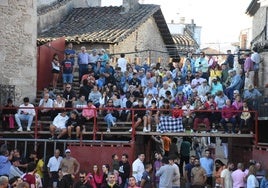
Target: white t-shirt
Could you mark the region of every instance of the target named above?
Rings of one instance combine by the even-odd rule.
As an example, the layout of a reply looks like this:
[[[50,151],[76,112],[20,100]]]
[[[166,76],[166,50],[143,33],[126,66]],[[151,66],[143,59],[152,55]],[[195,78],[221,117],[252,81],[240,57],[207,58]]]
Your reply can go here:
[[[66,122],[69,118],[67,115],[63,117],[63,116],[59,113],[54,119],[52,124],[58,128],[61,129],[66,128]]]
[[[259,185],[258,181],[255,176],[251,174],[251,175],[248,176],[247,181],[247,188],[254,188],[259,187]]]
[[[119,58],[117,62],[118,63],[118,67],[120,67],[122,72],[125,72],[127,67],[127,60],[124,58]]]
[[[223,169],[225,170],[222,170],[221,174],[221,178],[224,178],[224,188],[232,188],[233,187],[233,183],[231,175],[231,172],[227,169]]]
[[[142,161],[138,158],[133,162],[132,167],[132,173],[135,178],[137,182],[140,182],[144,171],[145,171],[144,165]]]

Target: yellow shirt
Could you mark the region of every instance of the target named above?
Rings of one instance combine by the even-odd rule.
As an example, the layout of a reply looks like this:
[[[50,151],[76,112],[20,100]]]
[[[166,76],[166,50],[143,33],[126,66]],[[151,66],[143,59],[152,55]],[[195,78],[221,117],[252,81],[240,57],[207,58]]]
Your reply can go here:
[[[39,175],[42,179],[44,177],[43,170],[44,163],[43,159],[39,159],[39,160],[36,167],[36,173],[39,174]]]

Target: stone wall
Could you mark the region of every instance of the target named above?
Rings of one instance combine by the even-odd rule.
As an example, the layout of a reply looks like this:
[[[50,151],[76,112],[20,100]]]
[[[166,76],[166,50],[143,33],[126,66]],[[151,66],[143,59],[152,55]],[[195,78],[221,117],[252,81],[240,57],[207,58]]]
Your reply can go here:
[[[15,1],[1,0],[0,3],[0,22],[4,27],[0,28],[1,43],[0,44],[0,83],[8,85],[16,85],[16,99],[15,103],[17,104],[21,103],[23,97],[28,96],[32,102],[35,98],[36,94],[36,48],[37,26],[37,17],[36,0],[19,0]]]
[[[140,57],[140,61],[144,62],[146,58],[151,57],[151,63],[153,63],[158,62],[158,58],[162,57],[162,62],[168,62],[169,60],[169,56],[166,49],[164,42],[157,26],[154,19],[152,17],[149,19],[144,23],[134,32],[129,36],[117,45],[113,46],[111,46],[110,51],[110,53],[120,53],[124,52],[125,53],[130,52],[141,51],[151,49],[149,50],[154,50],[166,52],[167,53],[153,52],[147,52],[136,54],[132,54],[126,55],[127,58],[134,59],[134,57]]]
[[[254,16],[252,22],[252,38],[253,40],[260,34],[267,23],[265,23],[266,19],[265,20],[266,14],[266,7],[260,7],[259,9]],[[260,38],[256,41],[253,42],[259,42],[263,39],[261,38]]]
[[[264,52],[260,53],[260,54],[262,58],[262,61],[260,65],[259,74],[259,86],[262,88],[264,88],[264,95],[267,96],[268,96],[268,89],[266,88],[265,87],[266,84],[268,84],[268,67],[266,62],[268,62],[268,52]]]

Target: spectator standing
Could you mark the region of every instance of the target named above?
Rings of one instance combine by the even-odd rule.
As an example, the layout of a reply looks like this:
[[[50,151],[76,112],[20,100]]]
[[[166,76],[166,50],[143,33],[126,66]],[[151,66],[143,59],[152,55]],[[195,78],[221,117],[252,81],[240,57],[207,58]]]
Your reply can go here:
[[[131,176],[129,179],[128,186],[129,184],[128,188],[139,188],[141,187],[137,186],[137,182],[134,176]]]
[[[233,69],[234,67],[234,56],[231,52],[231,50],[227,50],[227,58],[225,62],[227,64],[228,68]]]
[[[258,78],[259,65],[261,61],[261,57],[256,46],[254,46],[252,50],[253,50],[253,53],[251,55],[251,60],[253,61],[254,67],[254,86],[258,87],[258,83],[259,77]]]
[[[60,155],[60,150],[58,149],[57,148],[54,152],[54,156],[50,157],[47,165],[48,171],[49,176],[51,184],[52,184],[52,188],[57,188],[59,181],[59,173],[58,173],[61,162],[63,158]]]
[[[194,166],[195,156],[191,156],[189,161],[190,162],[186,164],[184,168],[185,174],[184,172],[185,186],[186,188],[190,188],[191,186],[191,171]]]
[[[200,159],[201,168],[202,167],[205,169],[207,178],[206,179],[206,184],[212,187],[213,185],[212,176],[214,168],[214,163],[212,157],[211,159],[211,154],[209,150],[207,150],[209,149],[205,150],[205,156],[201,158]]]
[[[267,188],[268,186],[268,171],[266,171],[265,175],[262,179],[260,184],[260,188]]]
[[[159,177],[160,177],[159,184],[159,188],[172,188],[172,183],[174,179],[175,174],[175,170],[174,167],[169,164],[169,161],[167,157],[164,157],[162,161],[163,162],[163,166],[161,166],[159,170],[156,172],[156,176]]]
[[[244,66],[245,79],[244,86],[244,90],[249,88],[249,85],[253,85],[254,83],[254,64],[250,57],[251,55],[252,54],[248,53],[247,52],[245,61]]]
[[[66,84],[72,84],[73,80],[74,65],[74,61],[71,58],[69,53],[64,54],[66,55],[64,60],[63,60],[61,64],[62,68],[63,85],[63,89],[65,90]]]
[[[181,144],[180,151],[180,174],[183,178],[183,168],[185,162],[185,165],[189,163],[190,157],[191,143],[189,141],[190,138],[186,137],[183,137],[183,140]]]
[[[69,54],[72,61],[74,62],[75,61],[74,57],[75,59],[76,54],[75,50],[73,48],[73,44],[72,43],[68,43],[66,48],[64,52],[65,54]]]
[[[259,183],[256,177],[256,169],[255,165],[251,165],[248,170],[248,173],[246,181],[247,182],[246,186],[247,184],[247,188],[257,188],[259,187]]]
[[[162,161],[163,157],[162,153],[159,152],[155,152],[155,160],[153,166],[153,183],[155,187],[155,188],[159,188],[159,177],[158,177],[155,175],[157,171],[158,171],[163,164]]]
[[[194,162],[194,166],[191,171],[191,188],[205,188],[207,178],[206,174],[207,174],[204,168],[200,166],[200,162],[198,158],[195,158]]]
[[[54,92],[57,86],[58,79],[60,71],[61,71],[60,67],[60,63],[58,54],[55,53],[53,56],[52,63],[51,61],[52,67],[52,75],[53,73],[52,84],[53,90]]]
[[[120,188],[126,188],[128,183],[128,179],[130,175],[130,168],[131,170],[130,164],[128,160],[128,156],[127,154],[123,154],[121,158],[121,161],[119,163],[119,174],[122,180],[122,182],[120,186]]]
[[[74,178],[77,173],[78,175],[78,173],[80,169],[80,163],[75,158],[71,157],[71,151],[70,149],[66,149],[65,152],[65,158],[62,159],[60,165],[61,170],[63,166],[64,167],[67,167],[66,172],[66,173],[71,175]],[[71,184],[68,185],[71,185],[74,183],[72,181]]]
[[[119,55],[121,56],[120,57],[117,62],[117,66],[121,68],[121,70],[123,73],[126,72],[127,64],[127,60],[125,58],[125,54],[123,53]]]
[[[132,174],[135,178],[138,184],[139,186],[140,184],[143,173],[145,170],[143,162],[144,162],[145,156],[143,153],[141,153],[137,156],[139,157],[132,163]]]
[[[146,163],[145,166],[145,171],[144,171],[141,179],[141,183],[140,184],[141,188],[151,188],[152,186],[152,179],[150,175],[150,173],[152,169],[152,164],[150,163]]]
[[[246,178],[246,175],[244,171],[242,170],[244,170],[244,166],[243,163],[238,163],[237,165],[237,169],[230,175],[232,176],[233,188],[239,188],[244,187],[245,183],[244,182]]]
[[[30,130],[33,121],[34,115],[35,117],[35,112],[34,105],[30,103],[29,102],[29,98],[27,97],[26,96],[23,100],[23,104],[20,105],[18,111],[15,115],[15,119],[17,124],[19,128],[17,130],[18,132],[22,132],[23,130],[21,122],[21,120],[26,120],[28,124],[27,125],[27,131],[31,131],[31,128]]]
[[[1,145],[0,152],[0,176],[4,176],[2,175],[8,176],[9,171],[11,166],[11,162],[10,161],[12,160],[13,156],[13,151],[9,152],[7,148],[7,145],[3,144],[5,145]]]
[[[220,176],[221,178],[221,187],[224,188],[233,188],[233,183],[231,173],[232,175],[232,171],[234,167],[234,164],[233,163],[229,161],[227,164],[227,168],[226,168],[223,170],[222,171]]]
[[[81,47],[81,51],[78,55],[78,59],[79,73],[79,82],[80,82],[83,75],[86,74],[87,74],[88,70],[88,65],[90,61],[90,55],[86,52],[86,48],[87,47],[83,46]]]

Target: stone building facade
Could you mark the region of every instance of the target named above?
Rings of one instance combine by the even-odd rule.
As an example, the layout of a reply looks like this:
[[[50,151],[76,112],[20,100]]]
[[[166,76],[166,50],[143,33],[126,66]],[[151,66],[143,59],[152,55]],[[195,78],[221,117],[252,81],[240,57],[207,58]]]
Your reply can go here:
[[[268,91],[266,87],[264,87],[268,84],[267,79],[268,81],[268,67],[266,63],[267,62],[268,62],[268,27],[267,29],[268,23],[267,17],[268,15],[268,9],[267,5],[265,6],[261,6],[260,2],[256,0],[252,0],[248,7],[246,11],[247,14],[252,17],[252,38],[251,45],[252,47],[256,46],[262,58],[262,61],[260,66],[259,75],[259,86],[264,90],[264,94],[268,96]]]
[[[0,23],[3,25],[0,29],[1,40],[0,47],[0,84],[7,85],[15,85],[16,97],[15,95],[16,100],[15,103],[17,104],[21,103],[23,97],[28,96],[32,102],[35,98],[36,94],[36,50],[37,28],[37,6],[35,0],[22,0],[16,1],[4,0],[0,0]]]

